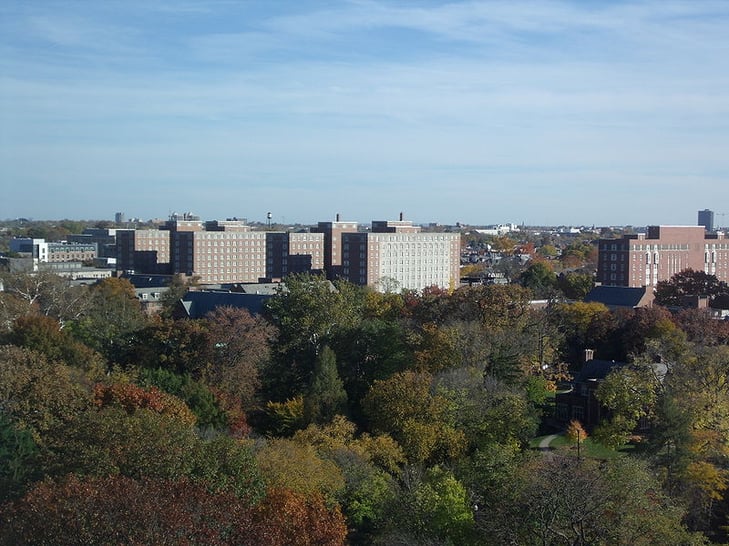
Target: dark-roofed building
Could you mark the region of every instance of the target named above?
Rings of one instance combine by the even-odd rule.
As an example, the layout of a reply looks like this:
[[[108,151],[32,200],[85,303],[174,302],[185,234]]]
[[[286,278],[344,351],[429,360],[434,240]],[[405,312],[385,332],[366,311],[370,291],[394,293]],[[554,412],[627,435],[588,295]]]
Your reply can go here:
[[[654,297],[653,290],[646,287],[639,287],[635,288],[616,286],[596,286],[585,296],[584,301],[601,303],[612,309],[623,308],[651,307]]]
[[[253,293],[222,291],[189,291],[179,302],[178,310],[176,314],[180,316],[195,319],[201,318],[219,307],[231,307],[247,309],[252,314],[260,314],[263,308],[263,303],[274,295],[270,292],[258,293]]]
[[[595,397],[595,393],[601,381],[615,368],[624,364],[613,361],[593,359],[588,359],[571,383],[568,391],[557,393],[555,401],[556,407],[555,417],[560,421],[566,423],[573,419],[580,421],[586,428],[591,428],[598,424],[604,417],[608,416],[608,412]]]
[[[602,405],[595,395],[599,386],[612,371],[627,365],[626,363],[609,360],[592,359],[592,350],[585,350],[585,356],[586,360],[581,369],[575,376],[568,390],[556,393],[555,404],[555,418],[565,424],[573,419],[577,420],[589,430],[611,415],[609,410]],[[659,362],[652,365],[655,376],[658,381],[662,382],[668,370],[667,364]],[[646,430],[649,426],[649,422],[643,417],[638,423],[637,430]]]

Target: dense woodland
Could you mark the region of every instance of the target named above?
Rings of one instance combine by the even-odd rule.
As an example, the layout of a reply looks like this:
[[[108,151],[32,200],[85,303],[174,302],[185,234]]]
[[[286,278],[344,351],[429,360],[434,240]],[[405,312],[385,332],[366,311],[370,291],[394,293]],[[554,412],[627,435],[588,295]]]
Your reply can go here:
[[[89,287],[72,287],[51,274],[4,275],[0,303],[0,544],[166,544],[609,545],[698,544],[726,542],[729,439],[729,322],[712,320],[697,310],[672,314],[661,307],[615,312],[595,303],[568,303],[558,282],[536,270],[516,284],[386,294],[309,275],[290,277],[260,317],[239,309],[221,308],[202,320],[174,320],[174,292],[159,316],[145,317],[128,281],[113,278]],[[530,447],[530,440],[548,431],[555,388],[577,370],[586,347],[599,357],[628,363],[609,376],[598,392],[612,417],[586,435],[610,449],[600,458],[577,453],[572,445],[546,453]],[[549,293],[551,304],[539,309],[528,305],[538,289]],[[640,418],[652,423],[648,433],[634,434]],[[666,376],[655,374],[655,362],[667,365]]]

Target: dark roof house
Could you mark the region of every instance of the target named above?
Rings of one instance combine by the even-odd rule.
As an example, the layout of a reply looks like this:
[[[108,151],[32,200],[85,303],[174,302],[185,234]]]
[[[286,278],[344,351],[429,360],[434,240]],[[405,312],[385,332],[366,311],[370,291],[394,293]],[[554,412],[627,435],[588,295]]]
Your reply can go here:
[[[640,287],[636,288],[616,286],[606,286],[602,285],[594,287],[585,297],[583,301],[601,303],[612,309],[623,308],[651,307],[654,297],[653,290],[647,287]]]

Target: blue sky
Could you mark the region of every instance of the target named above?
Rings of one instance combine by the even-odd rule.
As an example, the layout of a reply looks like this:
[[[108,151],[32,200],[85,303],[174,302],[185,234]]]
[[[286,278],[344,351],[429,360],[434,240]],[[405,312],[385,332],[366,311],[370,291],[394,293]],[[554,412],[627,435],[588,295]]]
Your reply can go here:
[[[340,217],[360,221],[396,218],[400,211],[415,222],[565,224],[695,224],[699,208],[729,213],[729,1],[422,2],[190,1],[182,0],[2,1],[0,9],[0,217],[111,219],[115,211],[146,219],[189,210],[207,219],[237,216],[264,222],[268,210],[275,221],[308,223]],[[729,214],[716,219],[729,225]]]

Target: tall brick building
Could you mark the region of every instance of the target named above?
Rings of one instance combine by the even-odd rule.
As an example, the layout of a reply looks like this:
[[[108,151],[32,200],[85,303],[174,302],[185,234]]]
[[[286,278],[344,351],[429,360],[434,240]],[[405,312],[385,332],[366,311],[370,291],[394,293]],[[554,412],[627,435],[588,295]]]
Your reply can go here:
[[[177,274],[199,277],[201,283],[212,284],[243,283],[256,282],[265,278],[281,278],[291,273],[322,270],[324,255],[324,234],[252,231],[243,221],[233,220],[203,222],[195,217],[186,216],[169,220],[160,230],[119,230],[117,235],[118,265],[119,270],[133,270],[138,273]]]
[[[338,213],[334,222],[319,222],[314,231],[324,234],[324,267],[327,277],[332,280],[342,275],[342,235],[345,233],[358,233],[358,222],[341,221]]]
[[[252,231],[244,221],[233,220],[204,222],[191,215],[172,218],[159,230],[117,230],[117,265],[119,270],[161,274],[182,274],[199,277],[203,284],[255,283],[263,279],[277,280],[293,273],[326,271],[329,278],[343,278],[356,284],[373,286],[377,288],[412,289],[418,290],[433,285],[445,288],[458,286],[460,272],[460,235],[456,233],[423,233],[409,221],[374,221],[369,232],[359,232],[356,222],[322,222],[311,232]]]
[[[729,282],[729,241],[722,232],[706,233],[704,226],[648,226],[646,233],[626,235],[619,239],[600,239],[598,249],[598,264],[597,281],[605,285],[632,287],[655,286],[659,281],[668,280],[675,274],[688,268],[714,275],[720,280]]]
[[[458,286],[460,274],[460,235],[456,233],[422,233],[419,226],[413,226],[411,222],[400,219],[399,221],[374,221],[370,232],[342,233],[342,277],[355,284],[369,285],[381,290],[391,288],[396,290],[405,289],[417,290],[431,286],[437,286],[443,288],[452,288]]]

